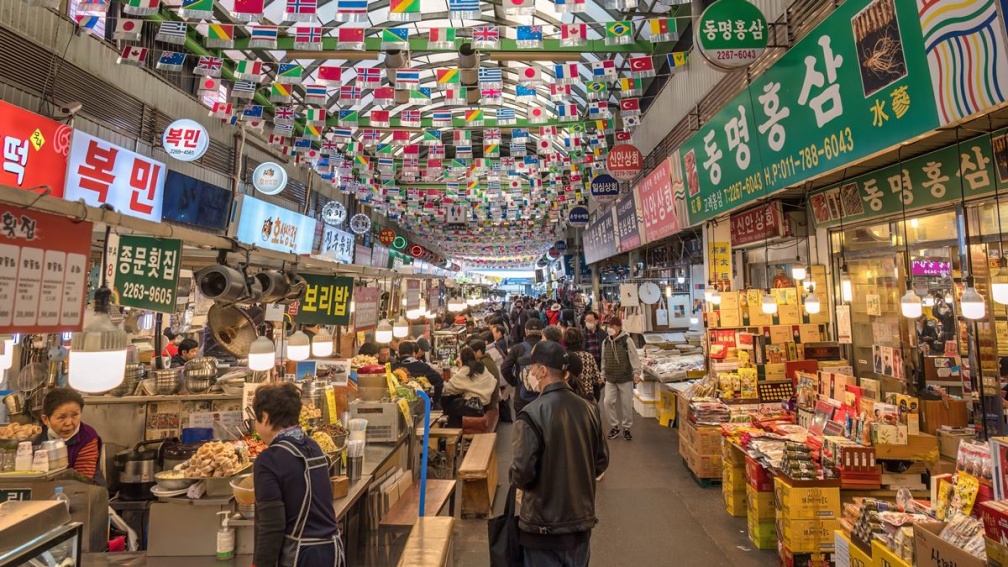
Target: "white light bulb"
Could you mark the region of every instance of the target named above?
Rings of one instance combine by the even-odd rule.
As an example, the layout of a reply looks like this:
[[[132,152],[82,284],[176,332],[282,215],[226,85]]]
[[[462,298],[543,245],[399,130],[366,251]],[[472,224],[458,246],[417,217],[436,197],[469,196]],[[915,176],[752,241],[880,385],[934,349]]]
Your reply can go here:
[[[984,318],[986,311],[986,306],[983,298],[974,287],[971,286],[964,289],[960,302],[962,315],[967,319],[976,320]]]
[[[715,291],[715,287],[708,285],[704,291],[704,298],[705,302],[711,303],[713,295]]]
[[[699,318],[695,316],[692,316],[690,319],[690,323],[691,325],[695,325],[699,323]]]
[[[993,301],[1003,305],[1008,305],[1008,269],[1002,268],[994,273],[991,279],[991,292]]]
[[[821,304],[819,299],[813,290],[807,296],[805,300],[805,309],[807,313],[811,315],[818,314],[821,310]]]
[[[375,332],[375,341],[378,343],[386,344],[391,342],[393,338],[393,328],[387,319],[383,319],[377,326]]]
[[[773,295],[768,292],[764,294],[762,302],[762,310],[764,314],[771,315],[777,313],[778,309],[778,305]]]
[[[815,284],[815,281],[812,279],[811,274],[806,274],[805,278],[802,281],[802,286],[806,292],[810,292]]]
[[[393,326],[393,337],[398,338],[405,338],[408,334],[408,324],[404,318],[400,317],[400,318],[396,320]]]
[[[793,279],[798,280],[804,280],[807,274],[806,269],[803,265],[796,264],[792,266],[792,275]]]
[[[720,305],[721,301],[721,294],[719,290],[715,289],[711,295],[710,302],[714,305]]]
[[[901,299],[901,311],[903,316],[912,319],[919,318],[922,314],[922,302],[920,297],[912,290],[908,289]]]
[[[266,336],[259,336],[256,340],[252,342],[249,349],[248,360],[249,369],[255,371],[265,371],[272,370],[276,363],[276,356],[275,347],[272,341]]]
[[[319,358],[325,358],[331,356],[334,350],[333,339],[332,335],[323,327],[311,340],[311,351],[313,356]]]
[[[292,334],[288,339],[286,350],[286,355],[289,360],[298,361],[306,360],[310,356],[311,344],[309,337],[303,332],[299,330]]]
[[[677,277],[677,283],[680,284],[684,284],[686,280],[685,275],[680,273]]]
[[[847,272],[842,272],[840,276],[841,298],[843,302],[847,303],[851,302],[853,297],[852,282],[850,274]]]
[[[671,285],[666,285],[665,290],[665,294],[666,298],[671,298],[673,294],[673,290]]]

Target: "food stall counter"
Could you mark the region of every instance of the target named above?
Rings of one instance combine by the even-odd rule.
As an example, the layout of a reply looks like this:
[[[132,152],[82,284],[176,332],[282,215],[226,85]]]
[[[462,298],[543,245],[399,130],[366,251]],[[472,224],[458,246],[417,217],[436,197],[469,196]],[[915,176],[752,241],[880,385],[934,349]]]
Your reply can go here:
[[[83,555],[82,567],[249,567],[252,563],[252,555],[239,555],[227,560],[217,560],[214,556],[200,557],[149,557],[143,552],[126,552],[122,553],[89,553]]]

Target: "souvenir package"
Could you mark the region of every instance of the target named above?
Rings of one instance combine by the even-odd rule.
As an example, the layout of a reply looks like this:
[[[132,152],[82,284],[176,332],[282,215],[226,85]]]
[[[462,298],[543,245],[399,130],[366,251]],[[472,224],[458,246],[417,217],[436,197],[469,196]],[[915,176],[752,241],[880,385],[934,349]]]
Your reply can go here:
[[[975,517],[960,513],[953,516],[948,522],[940,534],[941,539],[960,549],[977,557],[986,558],[986,554],[984,537],[985,533],[983,523]]]
[[[781,467],[784,474],[792,479],[799,480],[814,480],[819,478],[819,470],[812,456],[811,450],[807,445],[788,442],[785,447],[784,456]]]
[[[993,462],[990,447],[990,445],[982,442],[962,441],[959,446],[956,467],[957,472],[965,472],[982,480],[992,482],[993,478]]]

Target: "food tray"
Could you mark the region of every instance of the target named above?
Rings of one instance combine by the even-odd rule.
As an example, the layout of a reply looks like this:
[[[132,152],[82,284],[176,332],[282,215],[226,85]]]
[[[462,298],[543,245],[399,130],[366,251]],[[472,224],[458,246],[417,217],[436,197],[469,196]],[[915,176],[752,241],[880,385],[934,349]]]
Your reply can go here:
[[[253,465],[249,463],[232,476],[215,478],[204,478],[206,489],[205,495],[211,498],[230,497],[234,494],[230,484],[232,480],[238,476],[251,472]]]

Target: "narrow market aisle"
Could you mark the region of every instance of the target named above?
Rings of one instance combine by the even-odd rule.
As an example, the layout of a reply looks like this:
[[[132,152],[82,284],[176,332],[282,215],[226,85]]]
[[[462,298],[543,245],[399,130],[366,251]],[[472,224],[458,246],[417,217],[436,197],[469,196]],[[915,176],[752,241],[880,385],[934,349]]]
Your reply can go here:
[[[659,427],[657,420],[636,418],[632,443],[620,439],[610,442],[611,466],[598,488],[597,511],[600,521],[592,536],[592,566],[632,565],[646,567],[669,564],[694,565],[777,566],[776,552],[755,550],[746,536],[746,518],[732,518],[724,511],[720,487],[702,488],[693,480],[678,453],[677,429]],[[488,564],[486,525],[485,520],[461,520],[456,530],[455,567],[465,567]],[[502,482],[506,482],[511,456],[511,423],[498,426],[497,448]],[[506,490],[503,485],[498,488],[495,511],[500,512]]]

